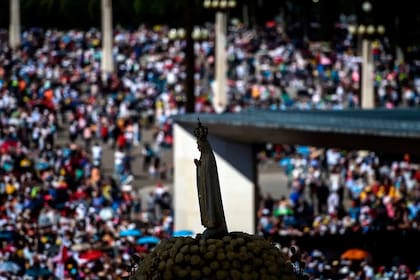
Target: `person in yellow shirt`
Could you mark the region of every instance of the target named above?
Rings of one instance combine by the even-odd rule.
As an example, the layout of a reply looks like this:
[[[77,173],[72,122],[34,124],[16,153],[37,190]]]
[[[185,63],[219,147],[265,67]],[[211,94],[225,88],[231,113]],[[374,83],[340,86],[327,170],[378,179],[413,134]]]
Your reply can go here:
[[[107,184],[102,187],[102,194],[105,199],[109,201],[112,201],[111,190],[112,190],[111,185]]]
[[[389,195],[393,201],[396,201],[400,199],[401,198],[401,194],[398,189],[394,186],[392,185],[390,188],[388,196]]]
[[[11,194],[15,193],[16,189],[16,186],[10,181],[8,182],[7,182],[5,187],[5,191],[7,195],[13,195]]]
[[[252,98],[255,99],[259,99],[260,97],[260,91],[257,85],[254,85],[252,88]]]
[[[385,186],[381,185],[379,188],[379,189],[376,195],[377,195],[378,198],[383,198],[386,194]]]
[[[362,191],[359,196],[359,197],[361,201],[361,202],[365,202],[368,198],[368,196],[371,190],[370,186],[366,186]]]

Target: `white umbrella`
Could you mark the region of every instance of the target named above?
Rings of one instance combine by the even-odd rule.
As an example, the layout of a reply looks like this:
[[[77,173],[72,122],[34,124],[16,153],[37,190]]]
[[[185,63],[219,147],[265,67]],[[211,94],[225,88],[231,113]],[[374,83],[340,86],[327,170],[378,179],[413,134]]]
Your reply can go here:
[[[111,207],[105,207],[107,208],[103,208],[99,213],[100,218],[105,221],[112,219],[114,215],[113,210]]]

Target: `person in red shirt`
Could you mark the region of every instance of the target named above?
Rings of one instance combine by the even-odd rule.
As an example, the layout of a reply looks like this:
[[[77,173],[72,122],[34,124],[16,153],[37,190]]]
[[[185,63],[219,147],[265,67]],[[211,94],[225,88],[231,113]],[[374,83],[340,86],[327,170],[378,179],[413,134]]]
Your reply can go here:
[[[126,145],[126,141],[125,137],[123,133],[120,133],[117,138],[117,145],[118,149],[122,149],[122,150],[124,149]]]

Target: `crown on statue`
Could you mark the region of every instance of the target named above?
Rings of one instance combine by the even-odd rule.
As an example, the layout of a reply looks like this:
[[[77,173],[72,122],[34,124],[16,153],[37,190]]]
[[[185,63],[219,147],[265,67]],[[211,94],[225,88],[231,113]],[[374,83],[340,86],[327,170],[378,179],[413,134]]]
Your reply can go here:
[[[194,134],[198,140],[203,140],[207,138],[208,130],[208,128],[203,126],[202,125],[199,119],[198,120],[198,127],[194,129]]]

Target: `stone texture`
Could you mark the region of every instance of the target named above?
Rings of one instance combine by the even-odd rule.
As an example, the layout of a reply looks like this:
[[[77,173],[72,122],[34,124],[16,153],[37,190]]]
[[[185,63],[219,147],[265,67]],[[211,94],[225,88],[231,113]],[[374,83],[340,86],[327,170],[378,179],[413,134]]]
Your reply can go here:
[[[271,243],[260,237],[238,232],[233,232],[220,239],[203,239],[199,234],[197,238],[185,237],[180,237],[163,240],[156,246],[154,250],[141,261],[138,270],[131,280],[154,280],[163,279],[167,280],[176,279],[251,279],[257,280],[262,279],[297,279],[286,256],[277,248]]]

